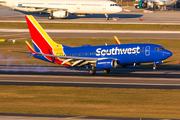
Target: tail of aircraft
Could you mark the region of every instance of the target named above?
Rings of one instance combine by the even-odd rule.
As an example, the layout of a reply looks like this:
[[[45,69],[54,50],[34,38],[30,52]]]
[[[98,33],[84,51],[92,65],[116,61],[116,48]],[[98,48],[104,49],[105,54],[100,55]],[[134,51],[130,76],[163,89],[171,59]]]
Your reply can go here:
[[[49,36],[39,24],[34,18],[32,15],[26,15],[25,17],[27,22],[28,28],[29,26],[29,30],[33,43],[35,51],[34,49],[34,51],[38,53],[49,54],[56,55],[60,55],[64,56],[65,54],[63,50],[64,46],[65,48],[66,46],[59,44],[58,44],[52,40]],[[45,60],[53,62],[54,60],[54,58],[50,57],[46,57],[43,59],[47,59]]]

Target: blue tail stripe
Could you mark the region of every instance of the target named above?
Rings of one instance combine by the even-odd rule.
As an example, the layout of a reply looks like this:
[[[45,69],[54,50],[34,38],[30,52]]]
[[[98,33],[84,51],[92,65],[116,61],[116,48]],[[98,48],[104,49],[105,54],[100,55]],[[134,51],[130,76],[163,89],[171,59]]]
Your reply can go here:
[[[33,41],[33,47],[34,45],[35,52],[38,52],[36,53],[40,52],[40,50],[34,43]]]

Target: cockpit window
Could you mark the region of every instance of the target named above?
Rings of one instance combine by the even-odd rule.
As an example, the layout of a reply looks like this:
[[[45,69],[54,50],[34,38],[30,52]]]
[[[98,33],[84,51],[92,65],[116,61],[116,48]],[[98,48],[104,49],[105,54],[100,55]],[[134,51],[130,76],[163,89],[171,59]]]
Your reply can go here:
[[[155,50],[160,51],[160,50],[164,50],[164,48],[155,48]]]
[[[110,6],[119,6],[116,4],[110,4]]]

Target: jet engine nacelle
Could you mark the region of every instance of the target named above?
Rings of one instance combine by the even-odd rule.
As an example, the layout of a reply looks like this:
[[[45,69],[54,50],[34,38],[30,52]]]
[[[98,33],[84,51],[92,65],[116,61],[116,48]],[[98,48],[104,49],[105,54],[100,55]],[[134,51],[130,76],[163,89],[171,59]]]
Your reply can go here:
[[[57,11],[53,12],[53,17],[60,18],[67,18],[69,14],[68,13],[67,11],[59,10],[61,11]]]
[[[117,66],[117,60],[113,59],[101,59],[103,60],[98,60],[96,63],[96,67],[101,69],[112,68],[116,68]]]
[[[140,1],[139,4],[139,8],[147,8],[147,3],[143,2],[145,1]]]

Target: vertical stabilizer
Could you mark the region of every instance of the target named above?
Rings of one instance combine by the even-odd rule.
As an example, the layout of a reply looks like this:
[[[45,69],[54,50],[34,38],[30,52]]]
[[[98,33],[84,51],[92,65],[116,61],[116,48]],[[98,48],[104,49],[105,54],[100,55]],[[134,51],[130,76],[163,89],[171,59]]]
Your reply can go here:
[[[35,51],[36,52],[45,53],[43,54],[61,55],[63,56],[65,54],[63,50],[63,45],[59,44],[58,44],[52,40],[49,36],[39,24],[34,18],[32,15],[27,15],[25,16],[29,30],[33,43]],[[45,59],[49,61],[54,62],[54,58],[46,56]]]

